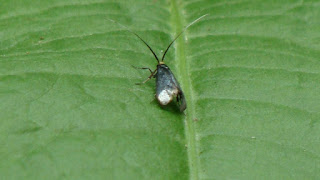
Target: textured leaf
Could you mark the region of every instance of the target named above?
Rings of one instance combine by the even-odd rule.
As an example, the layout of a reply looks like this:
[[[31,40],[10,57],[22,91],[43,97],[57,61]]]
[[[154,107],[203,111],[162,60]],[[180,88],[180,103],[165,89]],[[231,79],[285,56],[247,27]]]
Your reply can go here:
[[[152,0],[106,1],[72,0],[68,1],[0,0],[0,179],[184,179],[317,179],[320,175],[320,74],[320,3],[315,0],[304,1],[298,0],[274,1],[251,0],[247,1],[207,0],[178,1]],[[165,61],[175,74],[186,95],[188,107],[184,114],[179,113],[174,105],[160,107],[154,98],[155,84],[153,79],[140,87],[133,84],[144,81],[149,75],[148,71],[133,69],[131,65],[155,69],[156,63],[153,56],[142,42],[119,25],[112,23],[109,18],[127,26],[146,40],[159,56],[174,37],[189,22],[207,13],[211,14],[188,29],[169,51]]]

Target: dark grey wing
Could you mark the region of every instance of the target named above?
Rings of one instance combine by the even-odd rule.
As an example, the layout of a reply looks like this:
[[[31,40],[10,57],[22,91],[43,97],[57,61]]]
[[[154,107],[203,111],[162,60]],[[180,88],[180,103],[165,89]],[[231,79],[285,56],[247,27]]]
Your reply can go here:
[[[176,96],[178,102],[180,107],[180,111],[184,111],[186,108],[186,101],[183,93],[178,82],[169,68],[169,67],[164,64],[162,64],[157,67],[156,82],[156,97],[159,97],[160,93],[164,91],[172,92],[171,99],[174,96]],[[173,99],[169,100],[171,101]]]
[[[179,108],[182,113],[186,108],[187,106],[186,107],[186,102],[184,94],[182,90],[181,91],[181,87],[179,93],[177,96],[177,101],[179,104]]]
[[[163,90],[167,90],[174,91],[174,90],[178,91],[179,84],[178,83],[170,69],[165,65],[161,65],[157,68],[156,81],[156,94],[159,95]]]

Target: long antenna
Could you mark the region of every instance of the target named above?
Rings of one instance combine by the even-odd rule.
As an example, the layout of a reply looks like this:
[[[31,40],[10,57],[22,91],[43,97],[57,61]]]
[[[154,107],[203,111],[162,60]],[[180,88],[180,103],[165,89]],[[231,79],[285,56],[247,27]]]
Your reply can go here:
[[[115,23],[116,23],[130,32],[137,36],[149,49],[153,54],[159,64],[159,60],[155,53],[149,45],[137,34],[131,30],[127,27],[113,20],[109,19],[107,20],[109,20]]]
[[[209,14],[206,14],[198,18],[185,27],[174,39],[169,45],[165,51],[162,57],[161,61],[163,62],[164,60],[164,58],[167,52],[171,46],[180,35],[184,32],[192,25],[199,21],[201,19],[208,15]]]

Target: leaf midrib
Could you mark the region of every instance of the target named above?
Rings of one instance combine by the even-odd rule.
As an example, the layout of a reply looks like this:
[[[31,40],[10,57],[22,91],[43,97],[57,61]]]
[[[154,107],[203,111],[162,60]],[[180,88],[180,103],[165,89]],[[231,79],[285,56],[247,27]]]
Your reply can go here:
[[[199,179],[199,175],[200,163],[197,155],[198,153],[198,147],[196,141],[196,128],[193,119],[195,119],[195,112],[193,96],[194,96],[190,75],[190,65],[187,61],[186,54],[185,39],[187,31],[175,42],[175,50],[176,64],[178,72],[179,81],[182,88],[186,97],[187,103],[187,108],[185,112],[185,120],[184,118],[185,126],[185,133],[187,146],[187,150],[189,170],[189,179],[195,180]],[[172,25],[174,28],[176,34],[182,31],[185,26],[184,25],[185,21],[180,8],[177,5],[182,3],[175,0],[171,0],[171,13],[173,17],[171,21]]]

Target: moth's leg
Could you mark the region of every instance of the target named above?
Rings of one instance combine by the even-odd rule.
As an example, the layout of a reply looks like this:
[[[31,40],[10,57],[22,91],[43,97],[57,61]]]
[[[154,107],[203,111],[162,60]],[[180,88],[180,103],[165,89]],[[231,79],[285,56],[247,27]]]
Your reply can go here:
[[[149,73],[153,73],[153,72],[150,68],[146,67],[137,67],[132,65],[132,67],[136,68],[137,69],[147,69],[151,72]]]
[[[179,92],[176,97],[177,102],[180,103],[182,100],[182,96],[183,96],[181,92]]]
[[[177,102],[179,103],[181,98],[180,94],[178,94],[176,98]]]
[[[151,72],[151,75],[144,81],[141,83],[136,83],[136,85],[140,85],[145,83],[151,79],[154,75],[156,73],[157,69],[152,72],[150,69]]]

